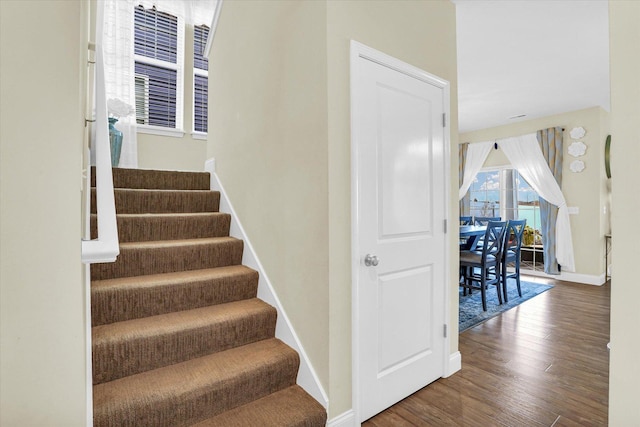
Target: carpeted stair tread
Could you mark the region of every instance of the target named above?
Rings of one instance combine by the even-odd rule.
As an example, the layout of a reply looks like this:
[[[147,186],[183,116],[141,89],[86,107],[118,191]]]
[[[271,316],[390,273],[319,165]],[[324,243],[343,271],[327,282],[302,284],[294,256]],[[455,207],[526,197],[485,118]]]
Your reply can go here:
[[[202,307],[257,297],[258,273],[254,270],[242,265],[233,265],[224,267],[149,275],[102,280],[94,280],[91,285],[92,321],[93,326]]]
[[[230,237],[216,237],[212,238],[135,242],[120,243],[120,253],[116,261],[112,263],[100,263],[91,265],[91,280],[97,280],[184,271],[212,268],[240,264],[242,259],[243,241]]]
[[[296,352],[277,339],[273,338],[205,356],[195,359],[93,386],[94,406],[94,427],[188,426],[295,384],[300,359]]]
[[[93,365],[93,383],[97,384],[115,380],[127,376],[173,364],[269,338],[274,336],[277,312],[273,307],[258,299],[254,298],[240,301],[104,325],[92,328]]]
[[[148,189],[207,190],[210,188],[210,174],[206,172],[176,171],[136,169],[118,168],[112,168],[112,172],[114,188],[144,188]],[[95,167],[92,167],[91,180],[91,186],[95,187],[96,183],[95,178]]]
[[[114,194],[116,213],[120,214],[153,213],[178,213],[201,212],[217,212],[219,208],[219,204],[220,196],[219,192],[207,190],[172,190],[150,189],[134,189],[120,188],[114,190]],[[96,191],[94,187],[91,190],[91,213],[96,213]]]
[[[300,387],[295,385],[244,405],[225,412],[207,420],[195,424],[190,427],[245,427],[249,426],[272,427],[322,427],[326,425],[326,410]]]
[[[200,213],[170,213],[148,214],[117,214],[117,220],[118,234],[120,242],[189,239],[207,237],[228,236],[231,218],[229,214],[217,212],[202,212]],[[97,238],[97,215],[91,214],[91,239]]]

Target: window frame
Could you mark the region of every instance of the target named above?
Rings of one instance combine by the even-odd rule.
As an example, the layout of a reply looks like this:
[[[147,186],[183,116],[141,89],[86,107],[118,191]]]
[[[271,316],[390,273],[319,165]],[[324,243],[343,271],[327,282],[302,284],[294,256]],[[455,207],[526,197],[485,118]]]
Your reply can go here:
[[[507,179],[505,171],[510,170],[518,172],[512,165],[502,165],[498,166],[484,167],[478,173],[499,173],[498,179],[500,184],[499,189],[499,216],[504,219],[509,217],[507,210],[521,209],[519,204],[515,207],[507,207],[505,202],[507,191],[514,190],[507,187]],[[532,257],[531,261],[522,261],[521,267],[523,271],[529,271],[533,272],[544,271],[544,265],[537,255],[543,250],[544,244],[543,240],[541,245],[535,244],[530,247],[522,246],[521,252],[530,252]],[[469,190],[470,204],[470,212],[473,216],[474,207],[472,194],[479,192],[473,189],[473,183]],[[536,223],[535,219],[533,224],[526,223],[528,226],[536,230],[541,230],[541,223]],[[536,205],[531,205],[534,211],[538,210],[538,215],[540,215],[540,207],[539,203]],[[525,179],[518,173],[521,180]],[[485,191],[493,191],[491,190],[482,190]],[[534,220],[536,214],[534,213]]]
[[[134,68],[136,63],[144,64],[170,70],[176,71],[176,98],[175,127],[145,124],[137,124],[137,132],[139,133],[173,137],[183,137],[185,133],[184,130],[184,101],[185,95],[184,84],[185,62],[185,46],[186,32],[184,18],[163,10],[157,8],[157,12],[165,13],[176,18],[177,31],[176,50],[176,63],[158,59],[134,53]],[[135,28],[136,24],[134,23],[133,49],[135,50]],[[143,75],[134,74],[134,88],[136,78]],[[134,6],[134,15],[135,10],[138,6]],[[148,104],[149,100],[147,97],[146,101]]]
[[[196,76],[205,77],[208,83],[209,72],[207,63],[207,70],[195,66],[196,58],[195,52],[196,36],[196,27],[207,27],[207,37],[211,30],[209,26],[205,24],[192,25],[193,55],[192,62],[193,70],[192,89],[193,103],[192,101],[193,108],[191,128],[192,128],[192,137],[195,139],[206,139],[208,134],[208,119],[207,122],[207,131],[200,131],[196,130],[196,104],[195,100],[196,88]],[[207,105],[208,103],[208,90],[207,92]],[[208,112],[208,105],[207,107],[207,114]]]

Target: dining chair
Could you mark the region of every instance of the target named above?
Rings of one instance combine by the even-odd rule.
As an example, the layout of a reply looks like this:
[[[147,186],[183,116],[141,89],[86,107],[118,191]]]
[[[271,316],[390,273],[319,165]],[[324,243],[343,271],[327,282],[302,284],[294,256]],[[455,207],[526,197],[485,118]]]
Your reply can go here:
[[[474,224],[477,225],[482,226],[487,225],[490,221],[499,222],[501,221],[501,217],[474,217]]]
[[[491,221],[498,222],[502,221],[500,217],[474,217],[474,222],[473,224],[477,226],[485,226]],[[484,244],[484,239],[485,238],[481,237],[478,242],[477,245],[478,250],[482,249],[482,248]]]
[[[481,251],[460,251],[460,265],[463,278],[460,284],[463,288],[463,295],[466,295],[467,290],[479,289],[481,293],[483,311],[487,311],[486,294],[486,290],[489,285],[495,285],[499,303],[502,304],[501,278],[500,269],[503,245],[507,226],[507,222],[494,222],[492,221],[487,224],[487,229],[484,236],[485,243]]]
[[[459,224],[461,226],[473,225],[473,217],[471,216],[460,216],[459,219],[460,219]],[[460,238],[459,242],[460,248],[461,249],[465,248],[469,239],[467,238]]]
[[[471,216],[461,216],[459,217],[460,221],[460,225],[473,225],[473,217]]]
[[[521,220],[509,220],[505,236],[505,244],[502,252],[501,273],[501,279],[504,299],[505,303],[508,302],[507,287],[507,282],[508,278],[515,278],[516,280],[518,295],[522,297],[520,278],[521,249],[523,238],[523,234],[526,224],[526,219]],[[514,272],[508,273],[507,269],[508,263],[514,263]]]

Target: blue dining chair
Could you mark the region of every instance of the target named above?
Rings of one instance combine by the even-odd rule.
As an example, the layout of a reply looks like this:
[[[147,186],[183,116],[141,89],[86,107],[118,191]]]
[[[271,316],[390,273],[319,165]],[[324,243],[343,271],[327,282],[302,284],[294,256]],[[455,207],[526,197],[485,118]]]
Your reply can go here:
[[[473,225],[473,217],[471,216],[461,216],[459,217],[460,221],[460,224],[461,226],[466,225]]]
[[[499,303],[502,304],[501,278],[500,269],[505,234],[507,226],[507,222],[494,222],[492,221],[487,224],[487,229],[484,236],[485,243],[481,251],[460,251],[460,265],[463,276],[460,284],[463,288],[463,295],[466,295],[467,290],[479,289],[481,293],[483,311],[487,311],[486,294],[486,290],[489,285],[495,285]]]
[[[473,217],[471,216],[460,216],[460,218],[459,225],[462,226],[473,225]],[[467,245],[469,239],[465,238],[461,238],[459,242],[460,248],[460,249],[464,249]]]
[[[501,217],[474,217],[474,224],[479,226],[483,226],[488,224],[490,221],[499,222],[501,221]]]
[[[521,220],[509,220],[507,227],[504,247],[502,252],[501,273],[501,279],[505,304],[508,300],[507,289],[507,281],[510,277],[516,279],[518,294],[522,298],[520,276],[521,248],[523,239],[523,234],[526,224],[526,219]],[[510,273],[507,272],[508,263],[514,263],[514,272]]]
[[[491,221],[498,222],[502,221],[500,217],[474,217],[474,225],[479,226],[485,226]],[[481,237],[478,242],[477,247],[479,250],[482,249],[484,242],[483,244],[484,239],[485,238]]]

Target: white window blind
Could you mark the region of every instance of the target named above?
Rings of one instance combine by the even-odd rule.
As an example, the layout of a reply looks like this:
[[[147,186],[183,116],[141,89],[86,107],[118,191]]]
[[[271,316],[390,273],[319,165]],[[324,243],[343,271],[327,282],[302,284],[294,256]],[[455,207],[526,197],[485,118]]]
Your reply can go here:
[[[194,131],[199,132],[207,132],[208,122],[208,60],[204,55],[204,49],[208,38],[209,28],[204,25],[194,26],[194,95]]]
[[[151,8],[146,9],[142,6],[135,6],[134,17],[134,38],[136,101],[136,118],[137,124],[182,129],[183,98],[182,91],[183,69],[184,23],[176,16]]]

